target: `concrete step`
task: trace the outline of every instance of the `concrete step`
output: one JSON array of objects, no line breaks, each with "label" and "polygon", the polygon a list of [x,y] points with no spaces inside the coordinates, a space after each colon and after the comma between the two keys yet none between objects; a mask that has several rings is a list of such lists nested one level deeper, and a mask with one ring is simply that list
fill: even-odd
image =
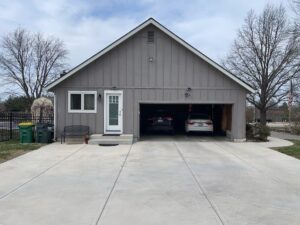
[{"label": "concrete step", "polygon": [[93,134],[92,136],[91,134],[88,144],[100,145],[98,144],[132,144],[133,142],[133,135],[131,134],[123,134],[119,136],[103,136],[103,134]]},{"label": "concrete step", "polygon": [[91,134],[89,138],[90,140],[95,139],[108,139],[106,138],[113,139],[119,139],[117,140],[124,139],[129,139],[133,138],[133,135],[131,134],[122,134],[119,136],[105,136],[102,134],[92,134],[92,136]]}]

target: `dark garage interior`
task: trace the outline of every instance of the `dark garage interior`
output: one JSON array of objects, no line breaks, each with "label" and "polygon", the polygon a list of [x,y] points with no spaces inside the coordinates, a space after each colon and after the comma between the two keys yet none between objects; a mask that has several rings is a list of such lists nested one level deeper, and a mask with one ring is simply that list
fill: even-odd
[{"label": "dark garage interior", "polygon": [[[227,105],[223,104],[140,104],[140,136],[151,134],[149,135],[156,134],[170,135],[179,134],[185,134],[185,122],[188,117],[189,113],[195,113],[204,114],[208,116],[212,120],[214,129],[213,136],[226,136],[226,130],[231,130],[231,113],[232,105],[228,104]],[[156,116],[168,116],[172,119],[174,127],[174,132],[168,132],[161,130],[153,131],[149,131],[149,119]],[[196,132],[192,135],[208,135],[207,133],[203,132]]]}]

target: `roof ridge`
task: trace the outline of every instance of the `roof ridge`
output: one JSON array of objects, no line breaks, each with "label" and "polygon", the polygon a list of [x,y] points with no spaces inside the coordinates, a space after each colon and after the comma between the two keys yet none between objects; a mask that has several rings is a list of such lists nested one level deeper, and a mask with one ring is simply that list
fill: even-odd
[{"label": "roof ridge", "polygon": [[120,44],[147,26],[152,24],[179,43],[195,54],[202,59],[231,79],[243,87],[247,90],[253,93],[254,89],[249,85],[236,76],[213,60],[185,41],[160,23],[152,17],[149,18],[113,42],[78,65],[71,69],[68,73],[49,84],[46,88],[47,92],[48,91],[81,69],[100,57]]}]

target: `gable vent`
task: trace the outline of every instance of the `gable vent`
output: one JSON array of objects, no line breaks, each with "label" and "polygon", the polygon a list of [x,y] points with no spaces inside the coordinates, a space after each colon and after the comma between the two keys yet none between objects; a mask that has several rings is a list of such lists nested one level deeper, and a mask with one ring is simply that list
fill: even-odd
[{"label": "gable vent", "polygon": [[147,37],[148,43],[154,43],[154,31],[148,31]]}]

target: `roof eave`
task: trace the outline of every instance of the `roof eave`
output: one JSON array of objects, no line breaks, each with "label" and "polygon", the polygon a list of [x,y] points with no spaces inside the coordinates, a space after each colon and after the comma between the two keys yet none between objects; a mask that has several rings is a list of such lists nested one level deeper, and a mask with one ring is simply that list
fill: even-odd
[{"label": "roof eave", "polygon": [[49,91],[61,82],[69,77],[78,71],[92,62],[106,53],[118,45],[132,36],[141,30],[145,27],[149,25],[155,19],[151,18],[150,18],[140,25],[118,39],[88,59],[86,60],[82,63],[75,67],[62,77],[57,79],[57,80],[50,84],[45,88],[48,92]]},{"label": "roof eave", "polygon": [[189,44],[172,32],[152,18],[150,18],[144,22],[111,44],[85,61],[74,68],[65,75],[47,86],[45,89],[48,91],[50,91],[57,85],[81,69],[100,57],[126,40],[147,26],[152,24],[161,30],[175,40],[184,46],[192,52],[211,65],[243,87],[249,92],[254,93],[255,91],[254,89],[226,70],[218,64],[208,57],[199,51]]}]

